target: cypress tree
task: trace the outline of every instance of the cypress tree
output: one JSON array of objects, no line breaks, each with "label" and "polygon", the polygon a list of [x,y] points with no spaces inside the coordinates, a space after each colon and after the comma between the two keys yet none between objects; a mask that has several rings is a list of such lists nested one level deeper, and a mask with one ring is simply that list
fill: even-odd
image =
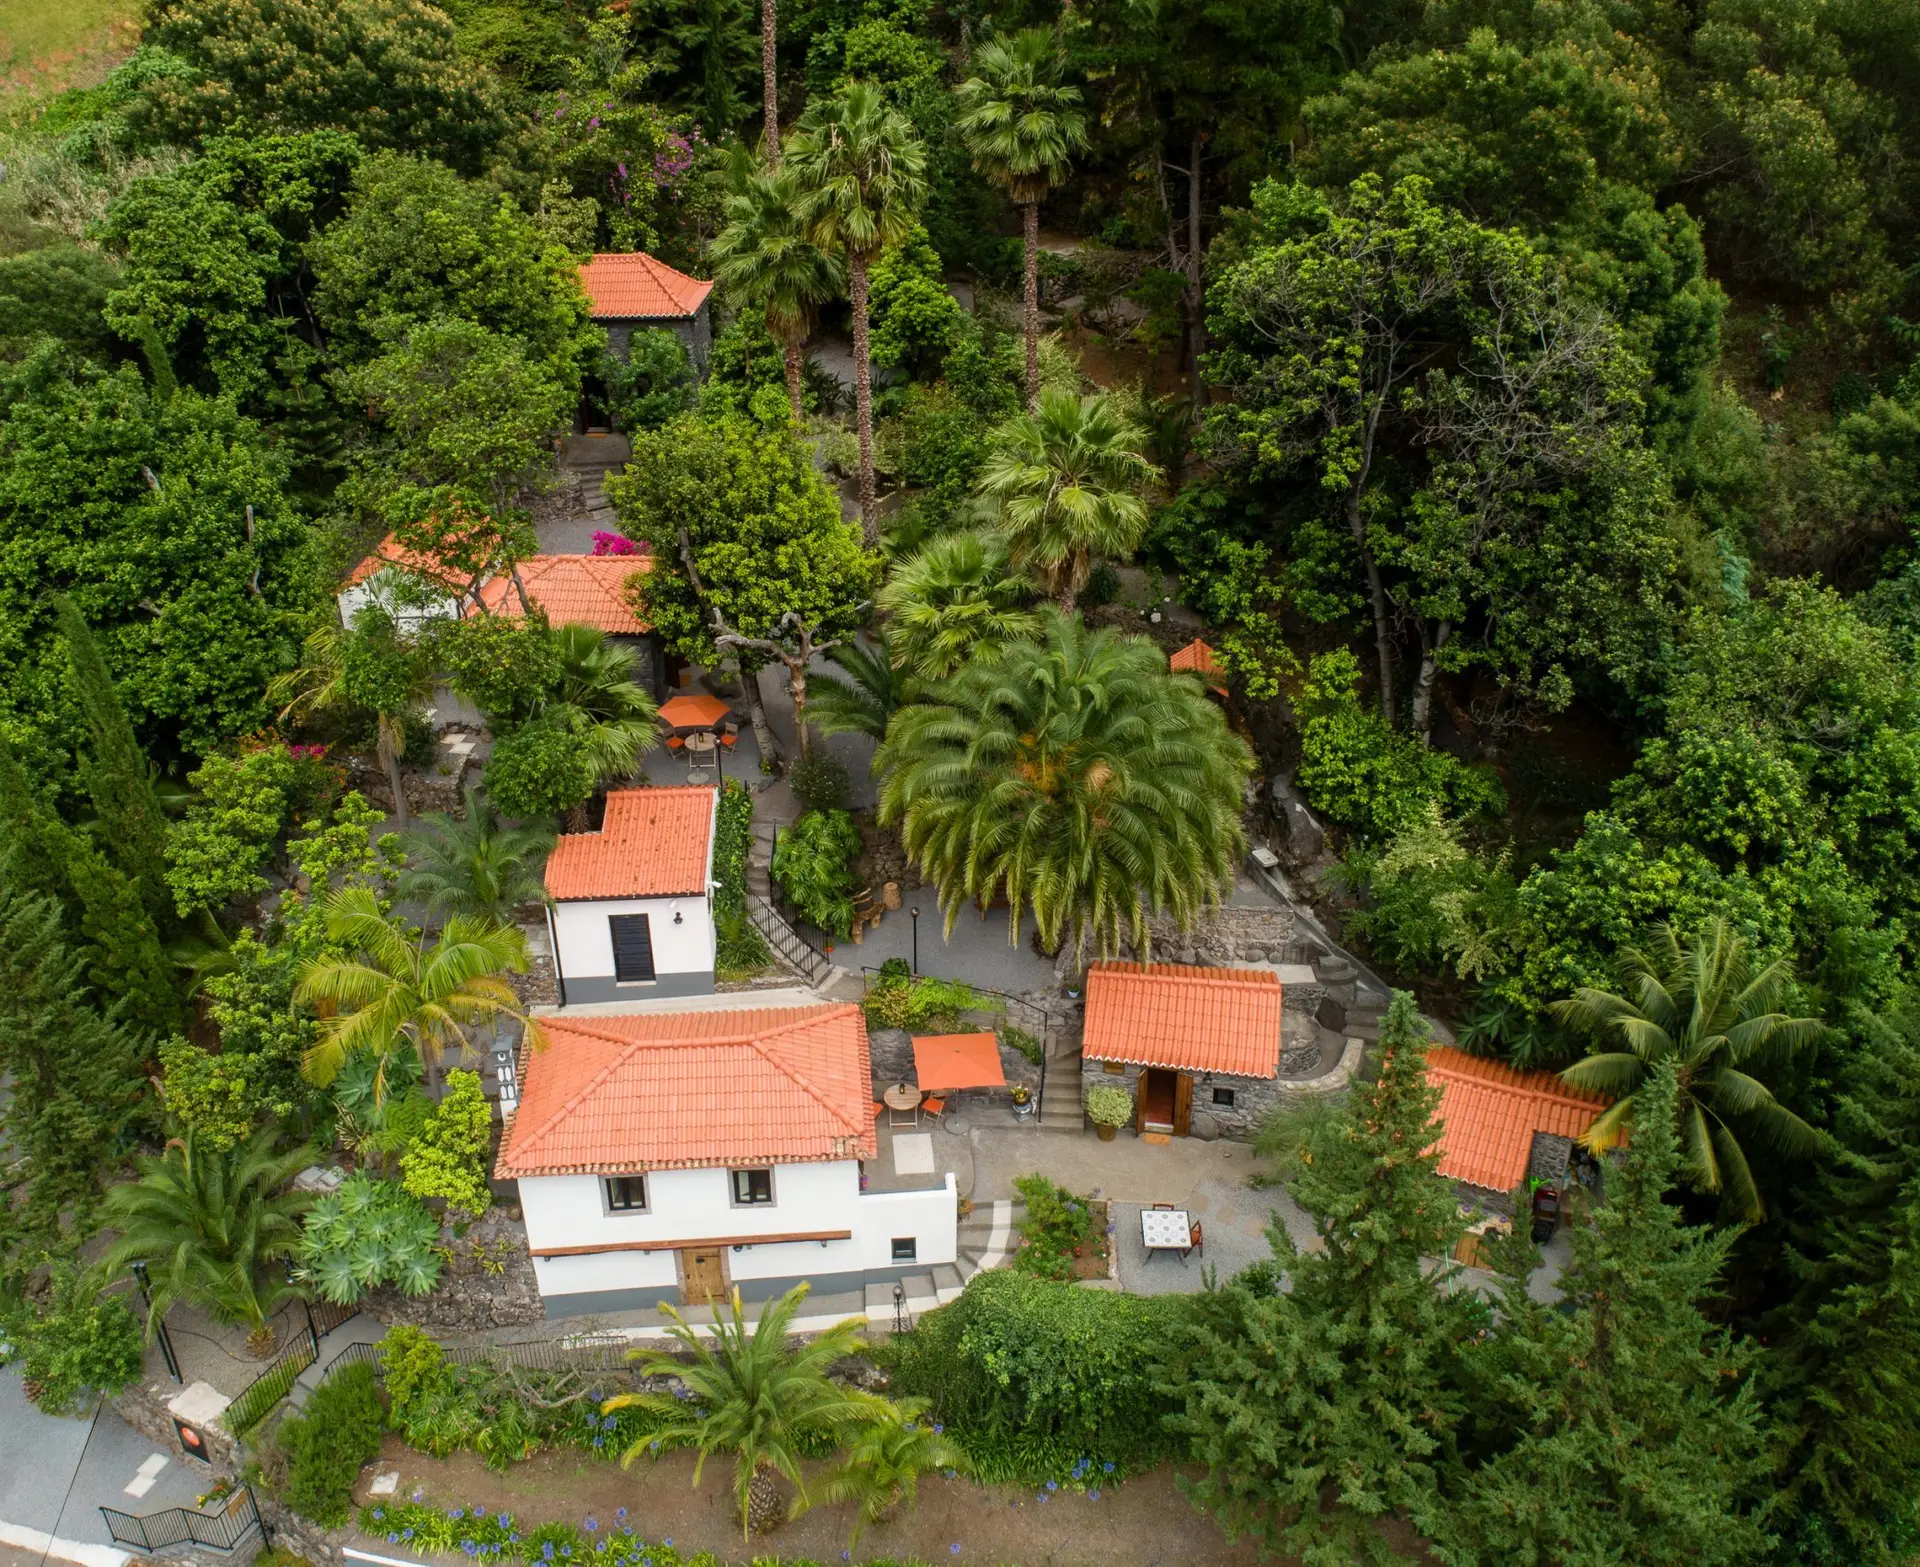
[{"label": "cypress tree", "polygon": [[146,1112],[145,1052],[136,1035],[92,1006],[83,959],[67,945],[56,900],[0,886],[0,1065],[12,1083],[0,1118],[9,1148],[26,1162],[30,1229],[51,1231],[63,1212],[82,1219],[96,1197],[119,1142]]},{"label": "cypress tree", "polygon": [[71,685],[86,718],[91,744],[80,768],[99,823],[100,835],[116,865],[134,884],[150,918],[157,923],[169,919],[174,906],[165,879],[166,824],[146,761],[96,638],[72,601],[63,595],[54,599],[60,625],[69,649]]},{"label": "cypress tree", "polygon": [[1752,1375],[1754,1351],[1703,1316],[1699,1303],[1713,1292],[1737,1233],[1689,1226],[1665,1199],[1680,1166],[1674,1123],[1676,1071],[1668,1061],[1646,1081],[1625,1163],[1608,1177],[1605,1203],[1571,1233],[1572,1262],[1560,1282],[1565,1299],[1552,1307],[1530,1299],[1522,1269],[1515,1268],[1504,1286],[1498,1334],[1478,1351],[1480,1461],[1447,1485],[1448,1506],[1433,1530],[1439,1556],[1460,1567],[1597,1567],[1600,1563],[1703,1567],[1752,1561],[1768,1544],[1762,1529],[1742,1509],[1742,1498],[1767,1468],[1768,1430]]},{"label": "cypress tree", "polygon": [[1270,1234],[1277,1265],[1249,1270],[1227,1288],[1202,1297],[1184,1380],[1185,1411],[1172,1422],[1187,1433],[1207,1473],[1189,1491],[1234,1536],[1252,1534],[1265,1548],[1293,1553],[1310,1563],[1395,1560],[1379,1522],[1396,1514],[1419,1522],[1432,1512],[1461,1409],[1457,1371],[1459,1347],[1472,1333],[1472,1306],[1437,1287],[1423,1259],[1447,1256],[1461,1229],[1451,1188],[1435,1174],[1433,1117],[1439,1096],[1424,1074],[1428,1030],[1408,994],[1396,992],[1382,1028],[1379,1078],[1356,1086],[1348,1110],[1313,1137],[1294,1167],[1291,1194],[1312,1217],[1324,1249],[1300,1254],[1278,1224]]},{"label": "cypress tree", "polygon": [[1787,1254],[1797,1287],[1767,1324],[1771,1349],[1764,1372],[1776,1416],[1784,1427],[1784,1460],[1775,1484],[1791,1511],[1788,1532],[1843,1537],[1863,1563],[1905,1558],[1890,1548],[1897,1536],[1912,1550],[1920,1456],[1920,1012],[1912,1001],[1891,1016],[1860,1016],[1832,1119],[1834,1146],[1814,1174],[1806,1208],[1821,1217]]}]

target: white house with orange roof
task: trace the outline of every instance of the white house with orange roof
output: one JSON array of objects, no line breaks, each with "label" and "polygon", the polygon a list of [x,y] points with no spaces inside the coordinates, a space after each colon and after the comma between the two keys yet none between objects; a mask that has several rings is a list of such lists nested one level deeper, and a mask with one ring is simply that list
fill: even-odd
[{"label": "white house with orange roof", "polygon": [[1109,961],[1092,964],[1087,975],[1082,1047],[1083,1084],[1112,1083],[1125,1087],[1135,1100],[1135,1130],[1145,1135],[1249,1138],[1265,1112],[1278,1101],[1283,1022],[1283,986],[1273,970]]},{"label": "white house with orange roof", "polygon": [[549,928],[561,1007],[713,993],[716,944],[712,907],[712,863],[718,790],[708,785],[619,790],[609,793],[600,830],[559,836],[545,869]]},{"label": "white house with orange roof", "polygon": [[865,1019],[858,1005],[796,1002],[764,994],[717,998],[706,1007],[566,1010],[543,1017],[549,1044],[522,1055],[518,1101],[503,1133],[495,1174],[516,1181],[538,1284],[550,1317],[720,1301],[736,1287],[747,1300],[766,1300],[807,1279],[817,1298],[886,1285],[956,1262],[958,1193],[951,1173],[888,1189],[868,1189],[861,1166],[879,1155]]}]

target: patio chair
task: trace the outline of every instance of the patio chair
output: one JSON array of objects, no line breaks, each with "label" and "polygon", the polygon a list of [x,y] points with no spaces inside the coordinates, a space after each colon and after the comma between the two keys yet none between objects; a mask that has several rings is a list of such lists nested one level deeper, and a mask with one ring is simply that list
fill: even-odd
[{"label": "patio chair", "polygon": [[920,1108],[921,1113],[927,1117],[929,1121],[937,1122],[946,1109],[946,1100],[942,1097],[928,1097],[922,1101]]},{"label": "patio chair", "polygon": [[739,725],[737,721],[729,719],[724,724],[719,737],[719,744],[726,749],[731,750],[736,746],[739,736]]},{"label": "patio chair", "polygon": [[1195,1221],[1190,1224],[1191,1251],[1195,1254],[1204,1256],[1204,1236],[1202,1223]]},{"label": "patio chair", "polygon": [[872,1105],[873,1115],[876,1120],[886,1111],[887,1107],[881,1100],[873,1100]]},{"label": "patio chair", "polygon": [[1151,1205],[1152,1209],[1158,1211],[1172,1211],[1176,1205],[1169,1203],[1162,1203],[1156,1202]]},{"label": "patio chair", "polygon": [[678,735],[670,735],[665,738],[665,744],[669,750],[678,751],[684,748],[684,738]]}]

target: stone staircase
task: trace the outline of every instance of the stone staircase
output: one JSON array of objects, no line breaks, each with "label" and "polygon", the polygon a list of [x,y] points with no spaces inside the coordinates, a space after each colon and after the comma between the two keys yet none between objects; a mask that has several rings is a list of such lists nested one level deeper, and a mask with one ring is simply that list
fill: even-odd
[{"label": "stone staircase", "polygon": [[800,937],[774,907],[770,869],[775,829],[772,824],[756,819],[746,872],[746,901],[749,916],[777,958],[818,989],[834,979],[834,964]]},{"label": "stone staircase", "polygon": [[1045,1067],[1045,1086],[1040,1109],[1039,1125],[1042,1130],[1080,1132],[1085,1126],[1082,1084],[1082,1056],[1076,1039],[1048,1039]]}]

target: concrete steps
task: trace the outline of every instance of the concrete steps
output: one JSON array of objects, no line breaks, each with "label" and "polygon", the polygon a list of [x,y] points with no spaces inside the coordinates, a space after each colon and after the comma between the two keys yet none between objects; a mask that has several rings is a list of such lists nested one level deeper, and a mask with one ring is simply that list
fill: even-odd
[{"label": "concrete steps", "polygon": [[1024,1205],[1012,1200],[997,1200],[989,1204],[975,1207],[958,1226],[958,1252],[961,1264],[960,1271],[965,1277],[1005,1265],[1012,1252],[1014,1226],[1024,1211]]},{"label": "concrete steps", "polygon": [[1080,1052],[1049,1054],[1046,1064],[1046,1089],[1041,1107],[1039,1126],[1047,1130],[1078,1131],[1084,1129],[1085,1121],[1082,1087],[1082,1058]]}]

